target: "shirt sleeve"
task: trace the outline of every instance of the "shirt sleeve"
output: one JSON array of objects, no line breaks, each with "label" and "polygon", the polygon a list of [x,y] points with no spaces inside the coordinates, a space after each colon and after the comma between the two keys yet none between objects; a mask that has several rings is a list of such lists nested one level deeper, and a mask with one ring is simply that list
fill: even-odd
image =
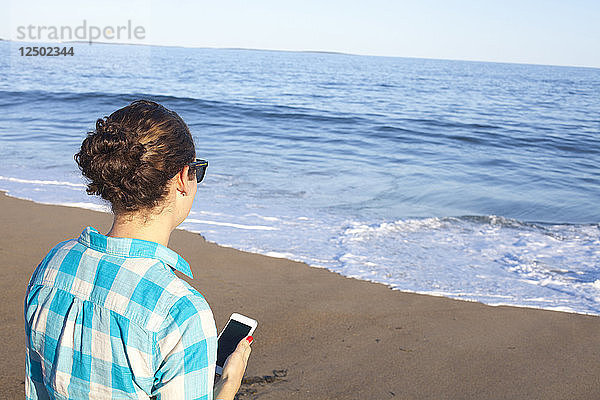
[{"label": "shirt sleeve", "polygon": [[193,295],[181,298],[172,307],[162,329],[155,334],[155,358],[156,372],[154,376],[153,395],[157,399],[167,400],[176,399],[193,399],[212,400],[215,370],[217,341],[215,322],[211,311],[203,297]]}]

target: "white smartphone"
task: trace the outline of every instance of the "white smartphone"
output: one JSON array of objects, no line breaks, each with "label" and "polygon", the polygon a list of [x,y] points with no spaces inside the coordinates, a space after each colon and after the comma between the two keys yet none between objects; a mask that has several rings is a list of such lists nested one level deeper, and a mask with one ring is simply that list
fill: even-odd
[{"label": "white smartphone", "polygon": [[246,337],[252,335],[257,325],[257,321],[237,313],[233,313],[230,317],[225,327],[219,335],[218,338],[218,345],[216,367],[216,373],[221,375],[224,364],[228,357],[235,349],[240,341]]}]

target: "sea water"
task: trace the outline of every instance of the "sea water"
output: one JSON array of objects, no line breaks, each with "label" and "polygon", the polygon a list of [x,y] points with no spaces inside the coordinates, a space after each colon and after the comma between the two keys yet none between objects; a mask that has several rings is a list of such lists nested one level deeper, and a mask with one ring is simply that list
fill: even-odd
[{"label": "sea water", "polygon": [[302,261],[352,277],[383,283],[395,289],[498,304],[534,307],[600,315],[600,69],[364,56],[339,54],[92,44],[74,44],[74,57],[21,57],[18,49],[24,43],[0,42],[0,189],[14,196],[40,202],[106,210],[101,200],[85,194],[85,183],[72,159],[86,133],[94,128],[95,120],[139,98],[153,99],[178,112],[188,124],[196,141],[197,155],[211,163],[190,215],[182,227],[219,244],[253,252]]}]

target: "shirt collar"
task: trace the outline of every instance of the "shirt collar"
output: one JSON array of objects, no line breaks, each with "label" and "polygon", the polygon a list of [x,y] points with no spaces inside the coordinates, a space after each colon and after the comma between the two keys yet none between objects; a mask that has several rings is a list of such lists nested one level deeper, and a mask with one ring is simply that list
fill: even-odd
[{"label": "shirt collar", "polygon": [[99,233],[95,228],[88,226],[83,231],[77,240],[82,244],[97,251],[125,257],[153,258],[159,260],[189,277],[193,278],[192,272],[188,263],[174,251],[160,244],[154,242],[137,239],[127,238],[115,238],[106,236]]}]

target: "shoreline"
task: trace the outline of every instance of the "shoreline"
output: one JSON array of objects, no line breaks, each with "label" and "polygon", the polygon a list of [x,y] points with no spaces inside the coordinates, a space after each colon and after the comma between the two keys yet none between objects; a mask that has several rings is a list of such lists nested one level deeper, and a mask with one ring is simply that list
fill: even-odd
[{"label": "shoreline", "polygon": [[[553,311],[590,316],[600,316],[598,313],[578,311],[567,306],[547,306],[549,307],[523,304],[515,304],[499,302],[492,303],[470,298],[467,296],[462,297],[456,294],[431,291],[422,291],[396,288],[391,284],[377,280],[359,277],[349,276],[335,270],[327,268],[326,266],[312,265],[300,259],[294,259],[285,255],[280,256],[271,251],[259,252],[240,249],[233,246],[224,245],[213,241],[207,240],[201,232],[179,227],[175,230],[200,235],[205,242],[213,244],[218,247],[233,249],[245,253],[258,255],[302,264],[311,268],[324,269],[345,278],[373,283],[381,285],[389,289],[403,293],[407,293],[451,299],[461,301],[478,303],[493,307],[498,307],[503,306],[539,310]],[[0,194],[13,199],[31,202],[35,204],[50,206],[66,207],[76,209],[103,213],[104,214],[111,215],[109,207],[105,205],[101,205],[94,203],[61,203],[41,202],[27,198],[15,196],[10,194],[5,190],[0,189]],[[543,224],[549,224],[572,225],[565,223],[549,223],[539,222]]]},{"label": "shoreline", "polygon": [[[187,281],[205,295],[212,309],[219,332],[232,312],[241,312],[259,320],[241,398],[281,399],[354,399],[358,398],[473,399],[524,398],[557,399],[584,399],[600,397],[600,334],[600,318],[596,316],[508,306],[488,306],[481,303],[393,290],[385,285],[346,277],[332,271],[285,259],[244,252],[208,242],[199,234],[176,229],[168,246],[185,258],[192,267],[194,279]],[[0,251],[5,261],[1,270],[2,334],[6,339],[0,366],[7,398],[23,398],[24,353],[23,300],[26,285],[34,268],[51,247],[62,240],[77,236],[85,226],[92,225],[104,233],[111,224],[110,214],[74,207],[41,204],[14,198],[0,191],[1,222]]]}]

